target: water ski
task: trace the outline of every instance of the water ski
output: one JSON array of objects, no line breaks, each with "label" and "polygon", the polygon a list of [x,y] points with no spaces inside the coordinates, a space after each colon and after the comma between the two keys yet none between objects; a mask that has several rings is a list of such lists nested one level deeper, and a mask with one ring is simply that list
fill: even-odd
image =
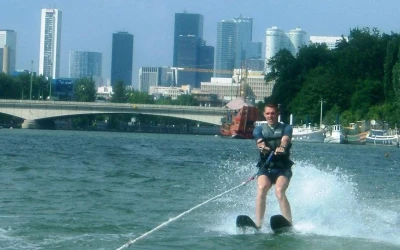
[{"label": "water ski", "polygon": [[236,226],[240,228],[242,228],[249,227],[254,229],[259,230],[255,223],[249,216],[245,215],[238,215],[236,219]]},{"label": "water ski", "polygon": [[272,217],[271,215],[270,221],[271,229],[276,233],[281,233],[291,231],[293,228],[292,224],[283,216],[281,215],[273,215]]}]

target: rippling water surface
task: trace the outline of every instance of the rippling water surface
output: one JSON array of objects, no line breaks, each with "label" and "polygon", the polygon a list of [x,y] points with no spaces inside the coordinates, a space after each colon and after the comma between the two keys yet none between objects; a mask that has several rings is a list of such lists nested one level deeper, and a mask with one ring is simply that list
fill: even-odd
[{"label": "rippling water surface", "polygon": [[[272,235],[270,229],[264,228],[262,233],[238,234],[234,222],[238,214],[254,215],[255,182],[251,182],[199,207],[178,219],[173,218],[205,201],[239,185],[256,172],[257,153],[252,140],[234,140],[211,136],[173,135],[94,132],[28,130],[13,130],[1,129],[0,134],[2,145],[0,152],[0,245],[2,249],[116,249],[167,221],[163,227],[136,241],[129,249],[400,249],[400,193],[399,188],[400,148],[390,147],[297,143],[293,145],[294,173],[288,193],[293,212],[296,234]],[[268,198],[267,217],[280,212],[272,191]]]}]

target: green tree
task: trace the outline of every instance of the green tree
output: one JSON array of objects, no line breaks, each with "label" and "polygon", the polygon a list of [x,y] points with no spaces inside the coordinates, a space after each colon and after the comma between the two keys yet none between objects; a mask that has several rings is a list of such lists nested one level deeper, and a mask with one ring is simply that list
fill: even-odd
[{"label": "green tree", "polygon": [[127,90],[127,99],[128,103],[145,104],[154,104],[154,100],[152,96],[145,92],[142,92],[133,90],[129,90],[128,92]]},{"label": "green tree", "polygon": [[193,95],[182,94],[177,97],[177,99],[172,102],[173,105],[190,106],[197,106],[199,105],[199,101],[196,99],[195,99]]},{"label": "green tree", "polygon": [[111,102],[118,103],[126,103],[127,101],[127,93],[125,85],[123,81],[117,81],[114,86],[113,89],[113,93],[111,97]]},{"label": "green tree", "polygon": [[81,78],[74,83],[74,99],[75,101],[88,102],[94,102],[96,98],[95,81],[91,78]]}]

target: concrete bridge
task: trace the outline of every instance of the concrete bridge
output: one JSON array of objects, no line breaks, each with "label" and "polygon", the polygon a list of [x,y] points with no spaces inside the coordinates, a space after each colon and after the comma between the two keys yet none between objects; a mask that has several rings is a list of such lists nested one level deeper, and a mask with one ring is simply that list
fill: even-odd
[{"label": "concrete bridge", "polygon": [[40,128],[40,120],[73,116],[95,114],[143,114],[163,116],[173,117],[187,119],[217,125],[222,125],[221,119],[231,110],[226,108],[220,107],[183,106],[165,105],[139,104],[102,103],[100,102],[76,102],[54,101],[19,100],[8,100],[0,99],[0,113],[7,114],[24,119],[22,128]]}]

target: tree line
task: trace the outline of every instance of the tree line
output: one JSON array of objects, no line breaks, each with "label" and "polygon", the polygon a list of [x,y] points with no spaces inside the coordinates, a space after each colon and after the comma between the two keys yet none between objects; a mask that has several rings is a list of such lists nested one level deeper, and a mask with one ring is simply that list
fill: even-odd
[{"label": "tree line", "polygon": [[351,29],[348,39],[343,38],[337,42],[337,49],[329,50],[325,44],[312,44],[302,47],[295,58],[288,50],[281,50],[268,62],[271,69],[265,76],[266,85],[275,82],[271,97],[265,98],[265,102],[272,102],[279,103],[285,120],[289,119],[290,114],[294,115],[296,124],[308,119],[314,123],[319,123],[320,119],[321,101],[323,102],[323,124],[333,125],[339,116],[339,123],[345,125],[351,122],[374,119],[388,122],[392,127],[400,122],[400,37],[397,33],[381,34],[378,29],[362,28]]}]

